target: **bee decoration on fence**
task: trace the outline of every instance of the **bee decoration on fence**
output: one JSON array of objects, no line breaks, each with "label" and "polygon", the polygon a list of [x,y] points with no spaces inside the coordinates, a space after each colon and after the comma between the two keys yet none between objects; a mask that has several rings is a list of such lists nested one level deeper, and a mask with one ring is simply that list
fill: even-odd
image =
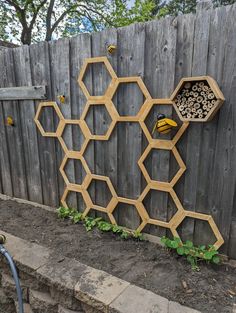
[{"label": "bee decoration on fence", "polygon": [[117,47],[114,45],[108,45],[107,49],[108,53],[112,54],[116,51]]},{"label": "bee decoration on fence", "polygon": [[65,103],[65,95],[58,95],[57,97],[60,103],[63,104]]},{"label": "bee decoration on fence", "polygon": [[173,127],[177,127],[177,123],[174,120],[167,118],[166,117],[164,114],[159,114],[161,113],[157,114],[157,121],[156,121],[152,131],[152,135],[155,131],[155,130],[159,132],[161,134],[166,134],[170,132]]},{"label": "bee decoration on fence", "polygon": [[6,120],[6,125],[11,126],[15,126],[14,123],[14,121],[12,117],[10,116],[8,116]]}]

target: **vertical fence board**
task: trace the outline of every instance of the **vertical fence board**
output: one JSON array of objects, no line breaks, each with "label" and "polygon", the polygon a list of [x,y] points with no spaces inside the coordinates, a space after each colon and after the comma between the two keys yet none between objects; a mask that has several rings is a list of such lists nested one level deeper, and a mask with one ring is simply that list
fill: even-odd
[{"label": "vertical fence board", "polygon": [[[0,162],[1,170],[2,188],[2,192],[7,195],[11,196],[13,195],[12,180],[12,175],[10,165],[10,160],[6,130],[5,120],[3,108],[3,103],[1,100],[0,105],[0,146],[1,144],[0,153]],[[2,71],[0,78],[0,85],[2,88],[5,84],[5,80],[7,79],[7,69],[5,61],[5,55],[4,50],[0,54],[0,64]]]},{"label": "vertical fence board", "polygon": [[[141,191],[141,172],[138,166],[137,162],[141,155],[142,151],[141,141],[142,135],[141,129],[138,123],[122,123],[117,124],[118,148],[118,174],[117,188],[119,195],[134,199],[137,199]],[[135,24],[127,28],[122,28],[118,29],[118,76],[139,76],[143,77],[144,71],[144,56],[145,34],[145,28],[144,24]],[[117,101],[120,112],[127,112],[127,104],[129,107],[129,114],[134,116],[138,103],[142,100],[138,91],[131,89],[131,91],[128,95],[121,90],[117,95]],[[139,219],[135,211],[123,206],[123,210],[120,211],[119,222],[122,225],[127,225],[131,227],[136,227],[139,223]],[[133,88],[134,86],[129,87]]]},{"label": "vertical fence board", "polygon": [[[42,186],[43,200],[44,204],[50,205],[54,207],[58,206],[59,202],[58,187],[58,168],[56,163],[56,159],[55,144],[56,139],[46,137],[42,137],[37,129],[38,143],[39,147],[40,169],[41,178],[42,182]],[[39,84],[46,85],[48,98],[50,100],[52,99],[51,94],[50,68],[49,61],[49,54],[48,43],[43,42],[36,45],[31,45],[30,48],[31,70],[32,79],[32,83],[36,85]],[[45,126],[50,125],[50,123],[53,119],[53,115],[51,111],[48,111]]]},{"label": "vertical fence board", "polygon": [[[104,175],[109,177],[114,185],[116,185],[117,175],[117,131],[115,127],[112,133],[109,141],[95,141],[94,144],[95,151],[94,155],[95,169],[95,173],[99,175]],[[117,58],[116,53],[109,55],[107,51],[107,48],[109,44],[117,45],[117,31],[114,29],[110,29],[103,32],[92,34],[92,57],[103,56],[107,56],[116,72],[117,66]],[[102,91],[109,85],[111,77],[107,75],[106,70],[99,68],[93,68],[93,92],[96,94],[102,94]],[[94,125],[94,132],[102,134],[110,125],[111,119],[107,111],[97,110],[95,106],[93,111]],[[103,205],[108,204],[111,196],[109,192],[107,192],[106,188],[99,188],[99,182],[96,182],[95,186],[97,191],[95,194],[96,203]]]},{"label": "vertical fence board", "polygon": [[219,114],[217,134],[217,139],[215,149],[215,156],[213,168],[213,185],[210,193],[212,209],[216,212],[217,219],[219,227],[226,242],[223,248],[223,252],[227,251],[230,228],[230,224],[232,219],[232,214],[234,199],[236,181],[235,180],[236,176],[235,147],[236,149],[235,130],[235,120],[236,116],[235,103],[236,81],[236,69],[235,64],[236,44],[234,36],[235,30],[236,4],[227,8],[227,20],[225,24],[225,28],[226,32],[225,37],[225,47],[224,66],[222,84],[222,89],[226,99],[226,101]]},{"label": "vertical fence board", "polygon": [[[215,184],[213,177],[214,173],[213,167],[215,156],[215,147],[217,138],[218,114],[211,121],[202,125],[202,136],[198,174],[197,198],[196,205],[196,210],[200,212],[212,215],[217,223],[219,222],[218,217],[213,207],[211,207],[209,200],[210,200],[209,193],[210,195],[211,186]],[[210,24],[208,56],[207,63],[207,74],[215,78],[221,87],[224,56],[224,41],[221,40],[225,35],[224,25],[226,21],[225,8],[218,10],[213,10],[211,14]],[[194,237],[196,242],[214,242],[214,237],[209,227],[206,227],[206,222],[200,221],[195,226],[195,233]]]},{"label": "vertical fence board", "polygon": [[[63,104],[58,103],[61,111],[64,116],[64,118],[69,119],[71,118],[70,90],[70,68],[69,45],[69,39],[61,39],[57,41],[53,41],[49,43],[50,51],[50,62],[52,99],[55,101],[58,101],[58,95],[65,95],[65,103]],[[56,149],[57,169],[59,170],[64,154],[61,147],[60,143],[56,140]],[[72,145],[72,131],[67,125],[62,136],[69,147]],[[61,198],[64,191],[65,185],[61,175],[58,176],[59,194]],[[74,170],[73,165],[68,171],[68,176],[74,179]]]},{"label": "vertical fence board", "polygon": [[[153,21],[146,24],[145,55],[145,82],[153,98],[168,98],[173,90],[174,84],[175,61],[177,32],[176,27],[176,22],[175,18],[167,18],[157,22]],[[170,153],[164,153],[158,149],[153,149],[150,165],[150,175],[153,175],[154,172],[158,172],[160,177],[167,182],[169,177],[169,171]],[[166,221],[168,218],[168,201],[169,195],[167,192],[157,193],[153,192],[149,200],[150,205],[150,209],[147,208],[152,216],[161,220]],[[171,119],[172,111],[172,105],[168,106],[161,106],[154,111],[156,112],[161,112]],[[165,235],[167,229],[159,229],[156,227],[152,227],[148,230],[152,234],[156,234],[160,236]],[[152,116],[153,120],[149,122],[154,125],[157,116]],[[164,137],[170,140],[170,134]],[[164,135],[158,135],[159,138]],[[148,207],[148,201],[146,205]]]},{"label": "vertical fence board", "polygon": [[[83,93],[78,84],[78,78],[80,70],[84,62],[85,58],[91,57],[91,36],[88,34],[83,34],[70,39],[70,91],[71,115],[72,119],[79,119],[86,103],[86,99]],[[91,141],[88,148],[85,153],[87,161],[91,171],[93,171],[94,157],[94,153],[93,144]],[[73,145],[77,149],[79,149],[82,143],[84,138],[80,132],[79,134],[72,131],[72,135]],[[76,163],[74,164],[75,174],[75,181],[81,181],[82,177],[82,173]],[[84,210],[84,204],[77,197],[77,208],[80,210]],[[87,83],[92,87],[92,77],[89,82],[88,80]]]},{"label": "vertical fence board", "polygon": [[[5,128],[7,137],[9,151],[9,155],[11,171],[13,191],[13,196],[28,199],[27,185],[26,178],[26,173],[23,142],[19,109],[19,103],[16,101],[3,101],[3,111],[4,121],[9,116],[13,118],[15,126],[9,126]],[[5,64],[7,64],[6,71],[6,76],[4,80],[4,87],[10,87],[16,85],[15,79],[14,66],[13,54],[11,49],[6,49],[8,50],[3,51],[4,59]]]},{"label": "vertical fence board", "polygon": [[[193,123],[188,130],[187,145],[187,149],[186,164],[187,168],[185,180],[184,195],[184,207],[188,210],[197,211],[196,205],[197,197],[198,171],[199,163],[201,158],[200,151],[201,145],[202,123]],[[198,76],[206,74],[207,67],[208,45],[209,34],[210,16],[210,11],[203,11],[205,12],[200,12],[196,15],[194,37],[194,45],[192,65],[192,76]],[[182,232],[189,240],[193,239],[194,227],[195,223],[193,219],[188,219]]]},{"label": "vertical fence board", "polygon": [[[27,185],[29,200],[37,202],[42,204],[42,191],[40,169],[39,155],[38,151],[37,130],[34,121],[35,112],[34,103],[32,100],[23,100],[19,102],[19,110],[21,122],[22,136],[24,150],[24,154],[26,165],[26,175]],[[24,46],[13,50],[15,76],[16,86],[31,86],[32,84],[30,62],[29,50],[28,46]]]}]

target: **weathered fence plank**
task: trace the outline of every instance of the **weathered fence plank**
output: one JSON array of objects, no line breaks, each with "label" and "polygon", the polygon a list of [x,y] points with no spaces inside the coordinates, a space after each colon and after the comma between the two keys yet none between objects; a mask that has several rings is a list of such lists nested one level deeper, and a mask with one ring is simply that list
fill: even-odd
[{"label": "weathered fence plank", "polygon": [[[56,161],[55,138],[42,137],[40,133],[37,131],[39,149],[40,167],[41,180],[42,182],[43,200],[44,204],[50,205],[54,207],[59,205],[60,199],[59,201],[60,196],[58,193],[58,176],[59,174],[58,169]],[[31,45],[30,48],[31,69],[32,81],[33,84],[44,84],[50,87],[50,83],[51,78],[50,74],[49,55],[48,43],[44,42],[35,45]],[[48,111],[44,120],[44,126],[48,129],[52,124],[53,119],[53,115],[51,111]],[[52,99],[51,92],[51,88],[48,88],[48,96],[50,100]]]},{"label": "weathered fence plank", "polygon": [[[199,174],[198,170],[201,157],[200,152],[201,154],[202,127],[202,123],[194,123],[189,126],[187,137],[187,149],[186,164],[187,168],[185,180],[184,195],[184,207],[188,210],[197,211],[196,205],[197,197],[197,186],[198,182]],[[200,76],[206,74],[207,67],[208,45],[209,33],[210,15],[210,11],[206,11],[196,14],[194,37],[194,46],[192,64],[192,76]],[[193,219],[188,219],[186,223],[185,228],[182,232],[188,239],[193,239],[194,228],[195,222]]]},{"label": "weathered fence plank", "polygon": [[[43,202],[42,196],[41,175],[39,175],[40,171],[39,151],[37,136],[37,131],[36,126],[34,122],[35,111],[34,104],[33,100],[22,100],[18,102],[20,106],[19,110],[21,122],[21,127],[25,160],[26,164],[26,175],[27,185],[29,200],[41,203]],[[24,85],[22,86],[32,85],[31,72],[31,67],[29,54],[29,50],[28,46],[23,46],[25,47],[13,49],[15,80],[17,85]]]},{"label": "weathered fence plank", "polygon": [[[9,152],[9,151],[7,138],[5,126],[6,128],[6,123],[3,108],[3,104],[4,103],[0,102],[0,143],[1,147],[0,152],[0,160],[1,172],[2,188],[2,192],[7,195],[12,196],[13,194],[12,181],[12,177],[10,165]],[[0,54],[0,65],[2,70],[2,74],[0,77],[0,86],[4,86],[4,79],[7,75],[7,68],[5,65],[5,55],[2,51]]]},{"label": "weathered fence plank", "polygon": [[[94,157],[95,173],[99,175],[104,175],[109,177],[116,186],[117,180],[117,155],[115,152],[117,149],[117,131],[115,127],[109,140],[110,141],[94,141]],[[96,33],[92,34],[92,57],[103,56],[108,56],[109,60],[116,72],[117,66],[117,57],[116,53],[109,56],[107,49],[109,44],[117,45],[117,32],[114,28],[100,33]],[[94,122],[93,129],[95,134],[105,134],[110,125],[111,119],[105,107],[100,106],[98,107],[94,106],[92,109]],[[93,70],[93,84],[94,88],[93,90],[94,94],[101,94],[106,90],[110,83],[111,78],[106,69],[99,67],[95,67]],[[105,206],[109,203],[111,195],[103,185],[98,181],[95,182],[95,190],[99,190],[99,192],[95,192],[95,199],[97,204]]]},{"label": "weathered fence plank", "polygon": [[[194,45],[195,15],[191,14],[180,16],[177,17],[177,41],[176,45],[175,78],[175,85],[176,87],[182,77],[190,77],[192,70],[192,61]],[[184,194],[185,184],[185,179],[188,174],[188,168],[175,187],[175,191],[182,203],[184,207],[186,206]],[[177,144],[176,146],[182,158],[186,163],[187,159],[187,137],[188,129]],[[182,235],[182,230],[184,234],[189,232],[184,230],[186,226],[187,228],[188,220],[184,220],[179,230],[178,228],[179,235]],[[177,114],[175,112],[173,115],[174,119],[177,118]],[[192,126],[190,124],[189,128]]]},{"label": "weathered fence plank", "polygon": [[17,100],[36,99],[46,99],[46,86],[31,86],[29,87],[25,86],[23,87],[18,87],[4,88],[0,88],[0,100]]},{"label": "weathered fence plank", "polygon": [[[61,39],[57,41],[53,41],[49,43],[50,53],[50,70],[52,79],[51,80],[51,84],[52,98],[54,101],[58,101],[58,96],[63,95],[65,96],[65,103],[63,104],[58,103],[62,113],[66,119],[71,119],[70,90],[70,70],[69,43],[69,39]],[[60,165],[61,165],[64,154],[61,147],[60,143],[56,140],[56,152],[57,168],[59,169]],[[68,146],[72,146],[72,133],[71,129],[67,126],[68,129],[64,129],[63,137],[67,143]],[[61,197],[64,191],[65,185],[61,175],[59,175],[58,178],[59,193]],[[68,175],[74,180],[74,170],[72,166],[69,171]]]},{"label": "weathered fence plank", "polygon": [[[26,175],[26,167],[24,155],[23,137],[22,136],[21,121],[19,109],[19,105],[17,101],[3,101],[3,113],[5,124],[7,117],[12,117],[15,126],[9,126],[5,128],[8,144],[9,158],[11,170],[13,193],[14,197],[20,197],[28,200],[28,195]],[[6,68],[6,75],[1,83],[3,83],[2,87],[10,87],[16,85],[15,78],[15,67],[12,49],[7,49],[9,50],[2,51],[4,63],[8,65],[4,67]]]},{"label": "weathered fence plank", "polygon": [[[176,20],[173,18],[166,18],[168,19],[163,19],[157,23],[154,21],[146,24],[145,53],[145,82],[153,98],[168,98],[173,90],[174,84],[175,59],[176,51],[176,39],[177,35],[176,26]],[[147,161],[147,164],[149,160],[149,170],[151,177],[155,177],[158,173],[158,179],[168,182],[169,178],[169,165],[171,152],[167,151],[162,151],[158,149],[152,149],[151,156]],[[160,192],[154,191],[148,195],[145,204],[152,217],[165,221],[168,219],[168,202],[169,194],[166,192]],[[172,106],[162,105],[153,107],[153,113],[150,117],[150,124],[153,126],[156,120],[157,113],[162,113],[169,117],[172,115]],[[156,226],[149,229],[150,233],[161,236],[166,234],[166,229],[163,228],[159,229]],[[165,139],[171,139],[170,135],[164,135]],[[158,134],[156,138],[161,138]]]},{"label": "weathered fence plank", "polygon": [[[78,76],[85,59],[91,57],[91,36],[88,34],[83,34],[70,39],[70,95],[71,111],[71,115],[72,119],[79,119],[86,103],[86,99],[78,84]],[[87,162],[89,166],[91,171],[93,172],[94,162],[94,146],[93,142],[89,142],[89,146],[85,152]],[[79,150],[83,142],[84,138],[82,134],[72,130],[72,134],[73,146],[75,150]],[[80,167],[76,161],[74,165],[75,175],[75,181],[82,181],[82,172]],[[76,205],[79,210],[83,211],[85,207],[84,203],[79,199],[81,199],[78,194],[76,201]],[[92,86],[92,77],[90,77],[90,82],[87,78],[87,83],[90,89]]]},{"label": "weathered fence plank", "polygon": [[[119,175],[117,175],[117,191],[119,196],[133,199],[137,199],[141,191],[141,172],[138,166],[137,162],[141,155],[142,146],[141,142],[142,134],[140,126],[136,123],[119,122],[117,126],[118,146],[118,159],[117,166]],[[119,77],[128,76],[139,76],[143,77],[144,73],[144,59],[145,37],[145,24],[134,24],[128,28],[118,29],[118,52],[118,57],[117,72]],[[121,87],[117,94],[117,104],[118,110],[121,115],[135,115],[138,110],[137,108],[143,100],[140,92],[135,85],[130,85],[128,90]],[[136,227],[139,223],[139,217],[136,211],[133,207],[121,204],[119,208],[119,223],[128,227]]]}]

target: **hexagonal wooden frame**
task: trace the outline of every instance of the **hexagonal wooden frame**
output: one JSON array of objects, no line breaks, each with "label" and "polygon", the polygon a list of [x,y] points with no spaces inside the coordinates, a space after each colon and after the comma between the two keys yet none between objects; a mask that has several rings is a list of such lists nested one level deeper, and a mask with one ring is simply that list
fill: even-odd
[{"label": "hexagonal wooden frame", "polygon": [[[118,114],[114,105],[111,100],[100,101],[102,100],[88,100],[85,106],[80,119],[83,123],[85,125],[87,138],[94,140],[109,140],[111,134],[115,126],[118,119]],[[100,135],[92,134],[86,122],[86,117],[89,110],[91,106],[95,106],[97,105],[103,105],[106,109],[111,119],[111,122],[106,133],[104,135]]]},{"label": "hexagonal wooden frame", "polygon": [[[48,102],[41,102],[38,107],[34,120],[42,136],[47,137],[59,137],[63,133],[64,127],[64,118],[59,108],[56,103],[57,102],[50,101]],[[41,114],[43,109],[47,107],[52,107],[57,115],[59,119],[59,123],[55,132],[46,132],[43,127],[39,120]]]},{"label": "hexagonal wooden frame", "polygon": [[[147,224],[151,224],[167,228],[172,232],[173,236],[179,237],[177,228],[186,217],[190,217],[207,221],[209,224],[216,238],[215,247],[218,248],[222,245],[224,241],[212,217],[212,216],[191,211],[185,211],[173,188],[186,169],[186,167],[177,150],[176,144],[186,130],[189,125],[189,121],[185,121],[180,117],[183,122],[181,126],[175,135],[171,140],[153,139],[145,123],[145,120],[153,105],[160,105],[164,104],[173,105],[176,110],[173,100],[184,82],[189,81],[206,79],[219,100],[217,110],[222,103],[224,98],[216,83],[211,77],[207,76],[182,79],[172,95],[170,99],[152,99],[145,85],[140,77],[124,77],[118,78],[111,65],[106,57],[94,58],[86,59],[79,76],[78,82],[88,100],[82,113],[81,119],[77,120],[66,120],[55,102],[46,102],[40,103],[34,120],[42,135],[49,137],[57,137],[59,140],[65,153],[65,156],[60,167],[60,171],[65,182],[66,187],[61,200],[63,206],[68,207],[66,199],[68,195],[69,191],[80,192],[86,205],[83,215],[86,216],[92,209],[103,212],[107,214],[112,224],[117,224],[115,219],[113,213],[118,203],[124,203],[134,205],[139,215],[141,220],[137,230],[141,232]],[[83,155],[90,140],[108,140],[117,122],[138,122],[148,141],[148,146],[143,153],[138,162],[138,164],[148,184],[141,194],[138,199],[131,199],[118,196],[109,177],[92,174],[84,159]],[[170,182],[156,181],[151,179],[143,163],[148,154],[154,148],[159,149],[170,150],[174,155],[179,166],[179,170]],[[117,111],[112,101],[112,99],[120,83],[129,83],[135,82],[138,84],[146,99],[136,116],[120,116]],[[163,221],[149,217],[149,215],[143,203],[143,199],[151,189],[164,191],[169,193],[176,205],[177,211],[168,222]],[[91,96],[88,91],[83,81],[84,75],[89,64],[96,63],[103,62],[111,76],[111,82],[103,96]],[[106,108],[112,120],[110,127],[105,135],[95,135],[91,133],[86,123],[85,119],[90,106],[103,104]],[[63,132],[66,124],[78,124],[85,138],[85,142],[80,151],[69,151],[62,137]],[[94,204],[88,192],[89,185],[94,179],[106,182],[112,196],[111,200],[106,207],[104,207]],[[86,172],[86,176],[81,184],[72,184],[66,175],[64,167],[68,158],[73,158],[81,160]],[[59,118],[59,124],[55,132],[45,132],[39,121],[42,108],[48,106],[54,108]],[[216,112],[212,110],[211,115]]]},{"label": "hexagonal wooden frame", "polygon": [[[173,103],[173,105],[181,121],[186,122],[206,122],[212,120],[212,119],[222,105],[225,100],[224,96],[219,87],[217,83],[212,77],[208,76],[200,76],[196,77],[192,77],[182,78],[174,91],[171,96],[170,99]],[[185,83],[189,82],[193,82],[196,81],[207,81],[211,90],[214,94],[217,100],[216,102],[208,113],[205,118],[184,118],[180,112],[179,108],[178,107],[175,103],[174,101],[178,94],[182,89]]]},{"label": "hexagonal wooden frame", "polygon": [[[117,78],[117,76],[113,68],[110,63],[106,57],[98,57],[94,58],[87,58],[82,66],[78,79],[78,83],[87,99],[90,100],[94,100],[103,99],[107,94],[116,80]],[[90,94],[83,80],[85,76],[86,72],[87,69],[90,64],[94,64],[96,63],[103,63],[105,66],[111,78],[111,81],[104,95],[99,96],[95,96],[91,95]]]}]

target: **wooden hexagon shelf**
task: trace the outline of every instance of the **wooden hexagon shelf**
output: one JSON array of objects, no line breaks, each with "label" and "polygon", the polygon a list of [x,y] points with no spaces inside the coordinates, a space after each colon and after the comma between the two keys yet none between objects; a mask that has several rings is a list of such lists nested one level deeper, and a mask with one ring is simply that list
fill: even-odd
[{"label": "wooden hexagon shelf", "polygon": [[174,107],[180,119],[185,122],[189,121],[198,122],[206,122],[211,120],[219,109],[223,103],[225,99],[217,83],[214,79],[209,76],[198,76],[200,77],[182,78],[171,96],[171,99],[173,102]]},{"label": "wooden hexagon shelf", "polygon": [[[40,103],[35,117],[35,122],[42,136],[53,137],[57,137],[61,143],[65,156],[60,167],[60,171],[64,180],[66,187],[61,199],[62,206],[68,207],[67,202],[67,198],[70,191],[79,192],[82,196],[86,207],[83,213],[84,217],[89,213],[91,209],[100,211],[107,214],[112,224],[117,224],[113,213],[119,202],[135,206],[140,217],[140,224],[136,229],[141,232],[147,224],[151,224],[167,228],[171,230],[173,236],[178,236],[177,228],[187,216],[196,219],[200,219],[208,222],[216,238],[215,247],[218,248],[222,245],[224,241],[212,217],[213,216],[185,210],[177,196],[173,188],[186,169],[186,167],[176,147],[176,144],[188,127],[190,121],[194,121],[205,122],[211,119],[224,101],[224,97],[217,84],[212,77],[207,76],[187,78],[183,78],[177,86],[170,99],[152,99],[144,83],[140,77],[125,77],[118,78],[111,65],[106,57],[93,58],[86,59],[79,75],[78,82],[87,99],[87,102],[79,120],[65,120],[56,102],[44,102]],[[113,130],[118,122],[136,122],[140,124],[142,130],[148,141],[148,146],[139,159],[138,164],[147,182],[147,186],[137,199],[132,199],[119,197],[116,192],[109,177],[92,174],[84,158],[84,154],[90,140],[109,140]],[[145,120],[153,105],[162,105],[163,103],[174,107],[180,119],[183,123],[173,138],[169,140],[157,139],[153,139],[145,124]],[[171,151],[174,155],[179,167],[177,172],[173,179],[169,182],[157,181],[151,179],[143,163],[151,149],[162,149]],[[113,104],[112,99],[120,83],[137,83],[145,99],[138,113],[134,116],[121,116]],[[164,191],[169,193],[175,204],[177,211],[168,222],[155,219],[150,217],[143,203],[144,198],[151,189]],[[91,96],[83,80],[87,67],[91,64],[101,62],[104,64],[108,72],[111,77],[111,81],[104,95],[100,96]],[[87,114],[90,106],[103,104],[111,117],[111,123],[105,135],[96,135],[92,134],[85,120]],[[106,207],[94,204],[90,196],[88,190],[92,180],[99,180],[106,183],[111,193],[111,199]],[[69,150],[62,136],[65,127],[70,124],[79,126],[85,139],[79,152],[77,151]],[[80,160],[84,169],[86,174],[81,184],[75,184],[71,183],[66,174],[64,168],[69,158]],[[59,119],[59,123],[55,132],[46,132],[40,122],[39,118],[42,111],[46,107],[53,107]],[[192,107],[197,110],[201,108],[202,112],[198,111],[197,115],[193,114]],[[194,102],[198,105],[194,107]]]}]

